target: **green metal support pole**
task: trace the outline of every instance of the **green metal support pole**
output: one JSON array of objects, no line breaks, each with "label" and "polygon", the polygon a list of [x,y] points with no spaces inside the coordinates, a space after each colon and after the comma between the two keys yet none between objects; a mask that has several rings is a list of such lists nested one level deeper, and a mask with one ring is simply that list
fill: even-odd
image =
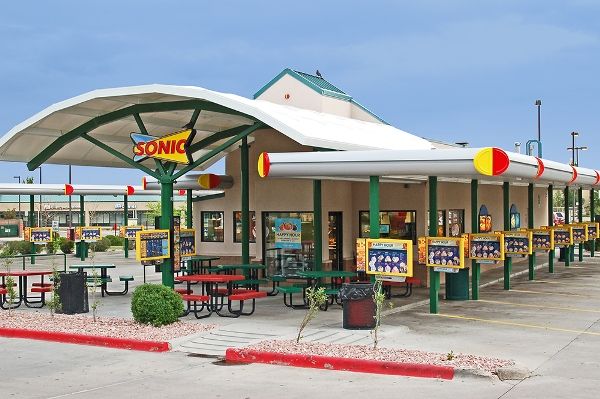
[{"label": "green metal support pole", "polygon": [[[553,185],[549,185],[547,190],[548,200],[548,221],[547,223],[548,227],[552,227],[554,223],[553,210],[553,194],[554,192]],[[555,250],[553,249],[548,252],[548,268],[549,273],[554,273],[554,264]]]},{"label": "green metal support pole", "polygon": [[[429,176],[428,179],[429,214],[429,227],[428,236],[437,236],[438,221],[437,214],[437,176]],[[435,314],[439,313],[439,300],[440,278],[440,273],[435,271],[431,268],[429,271],[430,275],[430,313]]]},{"label": "green metal support pole", "polygon": [[[84,197],[82,194],[80,197],[80,218],[79,225],[80,227],[84,227],[86,223],[85,222],[85,212]],[[85,261],[87,253],[87,243],[82,239],[84,238],[80,237],[81,241],[80,242],[80,259],[81,261]]]},{"label": "green metal support pole", "polygon": [[380,229],[379,216],[380,212],[379,183],[379,176],[370,176],[369,197],[369,202],[370,232],[369,237],[372,239],[378,239],[380,236]]},{"label": "green metal support pole", "polygon": [[315,271],[322,271],[322,254],[323,250],[322,223],[322,185],[321,180],[313,180],[313,196],[314,226],[314,261]]},{"label": "green metal support pole", "polygon": [[[569,188],[565,186],[564,193],[564,202],[565,220],[565,224],[569,224],[570,222],[569,211],[570,213]],[[570,246],[565,246],[564,251],[564,257],[565,265],[566,267],[570,266],[571,255],[570,252]]]},{"label": "green metal support pole", "polygon": [[242,140],[240,155],[241,161],[241,203],[242,241],[242,264],[250,264],[250,237],[249,233],[250,225],[249,196],[249,150],[247,137],[243,137]]},{"label": "green metal support pole", "polygon": [[[173,181],[163,181],[161,183],[161,212],[160,225],[161,229],[171,230],[173,215]],[[172,248],[171,250],[171,258],[164,259],[164,261],[161,266],[162,280],[162,284],[173,289],[174,285],[174,277],[172,261]]]},{"label": "green metal support pole", "polygon": [[[531,182],[528,186],[528,228],[530,229],[534,228],[534,186]],[[529,273],[528,274],[529,280],[535,280],[535,273],[536,255],[533,251],[532,253],[528,258]]]},{"label": "green metal support pole", "polygon": [[[503,205],[504,227],[505,232],[510,230],[510,189],[509,182],[503,182]],[[506,257],[504,261],[504,290],[510,290],[510,276],[512,272],[512,258]]]},{"label": "green metal support pole", "polygon": [[193,226],[193,203],[192,190],[187,190],[186,193],[186,228],[191,229]]},{"label": "green metal support pole", "polygon": [[[595,222],[595,190],[592,188],[590,191],[590,220],[591,222]],[[591,248],[590,253],[591,257],[595,257],[595,250],[596,240],[594,239],[595,240],[590,240],[591,242]]]},{"label": "green metal support pole", "polygon": [[[124,205],[123,222],[123,226],[126,227],[128,226],[128,195],[124,195],[124,200],[123,207]],[[124,240],[124,257],[127,258],[129,257],[129,241],[127,237],[125,237]]]},{"label": "green metal support pole", "polygon": [[[583,188],[580,187],[578,190],[578,219],[579,223],[583,223]],[[579,243],[578,254],[579,263],[583,261],[583,243]]]},{"label": "green metal support pole", "polygon": [[[29,224],[31,228],[36,227],[35,205],[35,200],[34,195],[30,195],[30,202],[29,219]],[[34,243],[31,243],[31,254],[35,254],[36,252]],[[35,264],[35,256],[31,256],[30,261],[32,265]]]},{"label": "green metal support pole", "polygon": [[[471,233],[479,233],[478,212],[478,180],[471,180]],[[472,275],[472,289],[471,293],[472,297],[472,300],[479,300],[480,269],[480,265],[474,260],[471,261]]]}]

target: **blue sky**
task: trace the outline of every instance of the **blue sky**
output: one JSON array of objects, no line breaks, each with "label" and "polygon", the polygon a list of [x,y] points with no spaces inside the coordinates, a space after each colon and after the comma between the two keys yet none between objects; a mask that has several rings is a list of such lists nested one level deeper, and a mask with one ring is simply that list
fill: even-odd
[{"label": "blue sky", "polygon": [[[398,128],[425,137],[447,141],[468,141],[473,146],[495,145],[512,150],[514,141],[525,142],[537,134],[536,98],[542,99],[542,134],[545,158],[569,162],[570,131],[581,132],[577,144],[590,146],[590,151],[580,154],[580,165],[600,169],[598,139],[600,94],[600,2],[589,0],[561,1],[460,1],[429,0],[411,1],[218,1],[37,1],[4,2],[0,18],[0,135],[46,106],[93,89],[152,83],[195,85],[249,97],[285,67],[311,72],[318,68],[326,78]],[[109,173],[101,169],[74,167],[74,183],[139,184],[139,172]],[[0,182],[16,181],[12,177],[34,175],[22,164],[0,163]],[[67,167],[44,166],[43,181],[62,183],[67,179]]]}]

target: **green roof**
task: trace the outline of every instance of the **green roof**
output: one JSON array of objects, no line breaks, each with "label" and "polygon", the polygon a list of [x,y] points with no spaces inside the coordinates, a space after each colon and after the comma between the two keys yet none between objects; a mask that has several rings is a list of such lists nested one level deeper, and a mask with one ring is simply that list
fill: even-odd
[{"label": "green roof", "polygon": [[288,75],[293,77],[318,93],[322,95],[331,97],[350,102],[369,114],[381,122],[388,124],[384,120],[355,100],[349,95],[330,82],[321,77],[314,75],[286,68],[254,94],[253,98],[256,99],[276,82],[280,80],[283,76]]},{"label": "green roof", "polygon": [[328,81],[321,77],[302,72],[298,71],[293,71],[317,86],[325,90],[336,92],[341,94],[346,95],[346,93]]}]

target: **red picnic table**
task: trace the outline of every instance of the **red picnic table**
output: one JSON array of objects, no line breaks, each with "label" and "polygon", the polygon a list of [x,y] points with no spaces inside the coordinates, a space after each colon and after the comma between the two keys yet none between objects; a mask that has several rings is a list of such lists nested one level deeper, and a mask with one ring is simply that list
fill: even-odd
[{"label": "red picnic table", "polygon": [[[249,290],[232,290],[233,282],[246,279],[244,275],[230,274],[192,274],[194,275],[176,276],[175,280],[187,283],[187,292],[182,295],[182,299],[187,302],[187,306],[184,316],[192,312],[199,319],[209,317],[213,312],[222,317],[238,317],[241,315],[249,315],[253,313],[255,308],[255,299],[266,295],[266,293]],[[244,300],[253,300],[252,311],[247,313],[242,312]],[[194,282],[202,283],[202,294],[194,294],[191,287]],[[234,300],[240,301],[240,306],[239,310],[234,310],[231,305]],[[229,314],[222,313],[225,296],[228,300],[227,307]],[[226,284],[226,289],[220,289],[218,284]],[[206,306],[208,314],[200,315]]]},{"label": "red picnic table", "polygon": [[[44,276],[52,275],[52,271],[32,271],[18,270],[20,271],[0,272],[0,276],[2,280],[2,284],[0,286],[0,307],[3,309],[14,308],[19,307],[23,302],[27,307],[34,308],[39,308],[45,305],[45,294],[52,291],[52,283],[44,283]],[[8,289],[6,285],[6,277],[10,276],[19,278],[17,283],[19,291],[18,296],[18,301],[12,302],[9,306]],[[40,283],[32,283],[31,292],[40,293],[40,297],[35,297],[33,302],[28,295],[28,277],[40,277]],[[40,306],[32,306],[36,304]]]}]

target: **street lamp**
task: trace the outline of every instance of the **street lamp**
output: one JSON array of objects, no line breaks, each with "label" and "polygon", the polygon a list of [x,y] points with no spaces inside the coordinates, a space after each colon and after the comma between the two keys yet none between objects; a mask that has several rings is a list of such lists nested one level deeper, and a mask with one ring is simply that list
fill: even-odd
[{"label": "street lamp", "polygon": [[537,106],[537,110],[538,126],[538,142],[541,142],[541,104],[543,103],[539,99],[535,101],[535,106]]},{"label": "street lamp", "polygon": [[574,131],[572,133],[571,131],[572,141],[572,145],[571,147],[567,147],[567,150],[571,150],[572,154],[571,161],[570,165],[574,166],[576,165],[575,150],[576,152],[575,141],[575,137],[579,136],[579,133]]},{"label": "street lamp", "polygon": [[[19,193],[18,198],[18,207],[19,217],[21,217],[21,196]],[[21,181],[21,176],[14,176],[13,178],[17,179],[17,180],[20,185]]]}]

